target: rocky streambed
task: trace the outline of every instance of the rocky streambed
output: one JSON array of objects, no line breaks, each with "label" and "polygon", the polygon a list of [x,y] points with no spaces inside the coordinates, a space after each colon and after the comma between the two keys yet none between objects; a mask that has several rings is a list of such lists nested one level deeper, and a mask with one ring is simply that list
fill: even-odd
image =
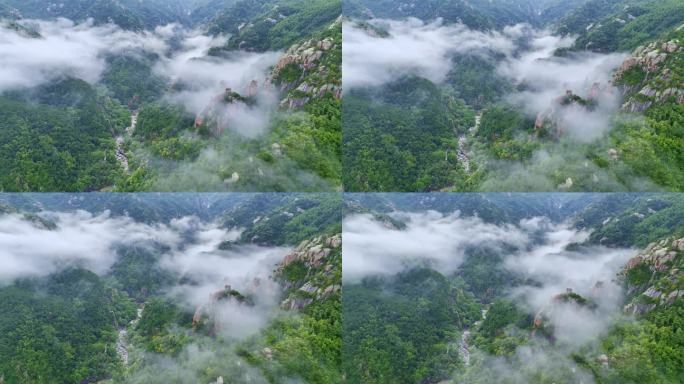
[{"label": "rocky streambed", "polygon": [[116,347],[117,353],[120,357],[124,364],[124,365],[128,365],[129,361],[129,350],[128,329],[136,326],[142,316],[144,306],[137,309],[136,318],[130,322],[128,326],[126,327],[119,328],[117,342]]},{"label": "rocky streambed", "polygon": [[[463,166],[466,173],[470,174],[471,170],[471,162],[467,152],[467,135],[461,135],[458,140],[458,144],[457,157],[459,161]],[[478,112],[475,118],[475,125],[469,129],[470,134],[474,134],[479,128],[481,122],[482,116],[482,112]]]},{"label": "rocky streambed", "polygon": [[[124,149],[125,139],[123,136],[117,136],[116,139],[116,157],[119,162],[127,173],[130,171],[129,160],[126,154]],[[126,137],[131,137],[136,129],[138,118],[139,111],[133,111],[131,115],[131,122],[130,126],[126,128]]]},{"label": "rocky streambed", "polygon": [[[470,350],[469,339],[471,334],[470,330],[465,330],[462,334],[461,339],[459,345],[459,353],[463,362],[466,366],[470,365]],[[474,323],[473,327],[478,328],[486,318],[487,313],[489,309],[483,309],[481,313],[482,316],[481,319]]]}]

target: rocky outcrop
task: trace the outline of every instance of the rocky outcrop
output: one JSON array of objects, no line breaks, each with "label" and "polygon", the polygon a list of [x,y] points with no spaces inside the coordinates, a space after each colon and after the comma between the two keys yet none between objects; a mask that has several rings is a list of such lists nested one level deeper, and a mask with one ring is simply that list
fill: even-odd
[{"label": "rocky outcrop", "polygon": [[570,110],[575,110],[588,112],[595,110],[600,103],[613,98],[613,87],[609,84],[604,84],[596,82],[585,92],[584,97],[574,93],[573,90],[568,89],[565,94],[555,98],[547,109],[538,113],[535,120],[535,131],[540,132],[544,129],[552,134],[557,138],[561,137],[566,130],[566,123],[563,112]]},{"label": "rocky outcrop", "polygon": [[222,92],[215,95],[209,103],[201,112],[196,115],[193,128],[198,129],[208,127],[211,134],[216,137],[221,136],[230,126],[230,121],[236,112],[236,105],[243,104],[253,101],[258,95],[259,91],[259,86],[257,80],[252,80],[244,90],[242,94],[235,92],[232,88],[228,87]]},{"label": "rocky outcrop", "polygon": [[629,58],[625,60],[615,73],[614,78],[615,83],[620,85],[621,92],[626,97],[621,109],[626,112],[641,113],[656,104],[669,100],[674,100],[680,104],[684,104],[684,90],[681,84],[677,83],[673,72],[677,70],[677,61],[684,57],[684,46],[678,38],[661,42],[653,42],[645,46],[638,47]]},{"label": "rocky outcrop", "polygon": [[624,312],[635,315],[641,315],[651,311],[661,305],[670,305],[680,298],[684,297],[684,276],[683,272],[684,262],[684,239],[665,238],[657,242],[651,243],[637,255],[628,261],[620,275],[625,284],[629,301],[624,307]]},{"label": "rocky outcrop", "polygon": [[558,294],[553,297],[548,305],[537,312],[533,321],[533,329],[531,334],[533,337],[539,334],[543,335],[551,341],[554,341],[553,332],[550,320],[554,317],[556,312],[560,306],[572,306],[578,308],[586,308],[592,310],[596,309],[597,305],[592,299],[598,297],[602,294],[602,290],[604,283],[599,281],[595,283],[591,290],[591,297],[587,298],[574,292],[572,288],[567,288],[565,293]]},{"label": "rocky outcrop", "polygon": [[[324,300],[341,292],[341,285],[337,278],[341,267],[341,251],[342,241],[341,234],[328,237],[319,236],[302,242],[291,252],[285,256],[274,272],[275,277],[283,281],[286,294],[281,303],[281,308],[288,310],[299,310],[318,300]],[[305,267],[305,275],[293,277],[288,273],[296,265]]]},{"label": "rocky outcrop", "polygon": [[301,242],[298,246],[283,259],[276,271],[276,275],[280,275],[285,267],[296,261],[302,261],[307,267],[311,269],[320,267],[323,260],[329,256],[333,249],[337,249],[341,247],[342,242],[340,233],[336,235],[328,238],[321,237],[321,236]]},{"label": "rocky outcrop", "polygon": [[[342,93],[341,80],[330,75],[331,71],[326,61],[333,54],[339,54],[341,48],[331,35],[317,40],[312,39],[290,47],[274,67],[270,76],[269,83],[274,83],[285,97],[281,100],[280,107],[288,109],[299,109],[313,100],[323,98],[327,93],[340,100]],[[340,28],[340,20],[330,25],[330,29]]]},{"label": "rocky outcrop", "polygon": [[[220,322],[218,321],[218,313],[217,306],[220,302],[233,301],[242,305],[253,305],[250,298],[233,289],[230,285],[225,285],[224,288],[211,294],[206,303],[197,307],[193,315],[192,322],[193,328],[196,330],[208,325],[208,333],[215,336],[220,330]],[[261,282],[256,278],[251,285],[250,290],[254,291],[260,286]]]}]

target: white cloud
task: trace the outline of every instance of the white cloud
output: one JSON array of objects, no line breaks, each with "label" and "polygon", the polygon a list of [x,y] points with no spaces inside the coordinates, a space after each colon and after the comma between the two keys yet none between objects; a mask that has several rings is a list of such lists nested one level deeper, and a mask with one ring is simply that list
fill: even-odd
[{"label": "white cloud", "polygon": [[[256,137],[266,132],[270,124],[270,115],[278,103],[274,91],[264,85],[270,69],[279,59],[281,52],[252,53],[236,52],[220,57],[208,56],[209,49],[225,45],[228,39],[224,36],[208,36],[199,30],[186,28],[178,24],[159,26],[153,31],[136,32],[126,31],[113,24],[94,26],[91,20],[78,25],[64,18],[56,21],[21,21],[26,25],[40,33],[41,38],[33,38],[9,28],[0,28],[0,93],[8,90],[34,87],[65,77],[75,77],[93,84],[98,82],[106,68],[106,55],[136,55],[149,52],[158,56],[152,69],[155,74],[168,80],[175,87],[164,96],[166,100],[183,106],[192,113],[198,114],[210,107],[225,120],[229,129],[248,137]],[[251,106],[219,103],[227,88],[244,95],[252,80],[257,82],[259,90],[256,104]]]},{"label": "white cloud", "polygon": [[0,92],[12,89],[37,86],[62,77],[71,76],[93,83],[97,82],[105,69],[106,64],[104,58],[105,54],[132,54],[144,51],[163,55],[169,47],[161,37],[151,33],[136,33],[123,30],[113,25],[94,26],[91,20],[77,25],[66,19],[59,19],[55,21],[45,21],[31,20],[21,22],[41,34],[41,38],[33,38],[4,27],[0,29]]},{"label": "white cloud", "polygon": [[[574,139],[584,142],[592,141],[603,136],[611,127],[610,118],[619,106],[619,91],[611,83],[611,72],[622,63],[627,55],[622,53],[602,54],[585,52],[571,53],[566,57],[553,56],[557,49],[571,47],[575,38],[554,36],[547,30],[529,30],[526,37],[530,40],[528,49],[518,55],[507,57],[498,67],[498,73],[510,79],[515,83],[525,85],[525,90],[509,95],[508,100],[515,104],[522,105],[525,111],[532,116],[547,112],[552,113],[563,128]],[[595,99],[598,103],[594,110],[575,105],[564,107],[560,106],[556,100],[564,96],[568,90],[585,99],[590,97],[591,89],[597,84]]]},{"label": "white cloud", "polygon": [[408,222],[406,229],[401,230],[389,228],[369,215],[355,215],[344,219],[343,226],[344,239],[343,258],[343,277],[346,282],[352,282],[371,275],[391,275],[402,271],[408,266],[425,263],[429,263],[438,270],[447,274],[458,268],[463,260],[467,248],[473,246],[481,246],[495,249],[506,243],[518,247],[525,245],[529,240],[525,233],[511,225],[499,226],[487,223],[476,217],[460,217],[458,212],[446,216],[434,211],[424,213],[403,213],[399,215]]},{"label": "white cloud", "polygon": [[[535,314],[542,313],[554,327],[554,335],[558,341],[573,347],[578,347],[595,339],[620,317],[621,288],[615,281],[617,274],[635,252],[630,249],[611,249],[603,247],[592,247],[575,251],[565,251],[568,245],[582,242],[588,238],[588,233],[559,225],[552,228],[545,235],[544,244],[527,251],[506,258],[504,266],[509,270],[538,284],[519,287],[510,292],[512,296],[523,300],[530,312]],[[596,307],[579,305],[572,301],[567,302],[555,300],[556,295],[566,293],[567,288],[589,300]]]},{"label": "white cloud", "polygon": [[[179,304],[191,312],[204,305],[213,304],[214,321],[219,323],[222,334],[234,338],[243,338],[261,330],[278,308],[281,288],[271,277],[274,268],[291,249],[284,247],[263,247],[255,245],[241,245],[225,251],[218,248],[225,241],[236,242],[243,230],[222,228],[219,224],[203,222],[198,217],[190,216],[171,220],[168,225],[139,223],[128,217],[111,217],[108,211],[99,215],[79,211],[69,213],[44,212],[39,214],[57,224],[57,228],[49,229],[20,215],[12,214],[0,216],[0,284],[9,284],[20,278],[47,276],[69,267],[83,267],[101,275],[107,274],[118,257],[117,250],[122,246],[164,245],[169,248],[161,256],[158,266],[179,277],[181,282],[169,288],[165,294],[176,299]],[[233,300],[220,301],[212,304],[212,296],[227,286],[250,297],[253,305],[246,305]]]},{"label": "white cloud", "polygon": [[343,58],[343,82],[345,89],[369,86],[379,86],[404,75],[417,75],[438,83],[443,81],[452,67],[451,56],[456,53],[464,53],[473,54],[491,52],[510,54],[515,46],[508,36],[498,32],[484,32],[472,30],[461,24],[443,25],[440,19],[429,24],[417,19],[411,18],[403,21],[387,20],[371,20],[371,24],[389,33],[388,37],[371,36],[368,31],[349,22],[343,24],[344,41]]},{"label": "white cloud", "polygon": [[108,212],[96,216],[82,210],[74,213],[54,213],[44,214],[59,225],[56,230],[48,230],[17,215],[5,215],[0,218],[0,282],[5,283],[24,277],[45,276],[71,266],[80,266],[101,274],[106,273],[116,260],[116,245],[144,245],[158,242],[176,246],[180,240],[179,235],[164,225],[149,225],[138,223],[127,217],[110,217]]},{"label": "white cloud", "polygon": [[[380,37],[352,22],[344,23],[343,73],[345,89],[361,87],[377,87],[407,75],[420,76],[440,84],[453,69],[452,57],[457,54],[473,54],[489,56],[498,61],[497,74],[506,77],[516,84],[525,86],[525,90],[508,95],[508,101],[522,106],[525,112],[534,117],[547,111],[571,138],[584,142],[590,142],[603,136],[611,127],[610,118],[619,106],[619,92],[611,83],[611,74],[626,58],[627,54],[572,53],[565,57],[553,56],[558,49],[572,47],[576,38],[555,36],[548,30],[537,30],[527,24],[507,26],[500,32],[487,32],[472,30],[461,24],[443,25],[440,19],[429,24],[413,18],[401,21],[376,19],[368,23],[388,33],[389,37]],[[598,84],[600,89],[595,96],[598,102],[594,110],[576,106],[561,107],[555,100],[565,96],[567,89],[587,100],[594,84]]]},{"label": "white cloud", "polygon": [[[353,283],[366,276],[379,275],[393,275],[411,267],[428,263],[434,269],[446,275],[455,272],[466,257],[469,249],[484,247],[500,251],[504,259],[502,267],[531,283],[511,289],[508,294],[519,302],[532,316],[541,313],[552,323],[556,340],[570,346],[576,347],[594,340],[620,316],[621,288],[614,280],[620,269],[635,252],[630,249],[610,249],[602,247],[592,247],[569,251],[568,245],[582,243],[588,239],[590,233],[577,230],[565,223],[557,224],[544,217],[537,217],[520,221],[518,225],[486,223],[476,217],[461,217],[457,214],[445,215],[434,212],[418,213],[397,213],[407,224],[404,230],[395,229],[369,215],[353,215],[344,220],[343,278],[346,283]],[[593,305],[583,306],[554,299],[568,288],[588,299]],[[509,245],[504,252],[502,245]]]}]

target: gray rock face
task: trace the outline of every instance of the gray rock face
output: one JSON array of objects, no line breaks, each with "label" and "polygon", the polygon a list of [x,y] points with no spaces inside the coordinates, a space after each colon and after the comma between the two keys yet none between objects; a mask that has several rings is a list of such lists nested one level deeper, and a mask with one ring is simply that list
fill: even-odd
[{"label": "gray rock face", "polygon": [[313,302],[313,298],[296,298],[290,297],[285,300],[281,305],[281,309],[286,310],[300,310],[311,304]]},{"label": "gray rock face", "polygon": [[656,299],[660,298],[662,294],[662,293],[653,287],[649,287],[643,294],[644,295],[651,298]]},{"label": "gray rock face", "polygon": [[643,112],[651,106],[653,105],[653,101],[644,101],[640,102],[632,100],[631,100],[623,104],[623,105],[621,109],[626,112],[635,113],[641,113]]},{"label": "gray rock face", "polygon": [[667,304],[673,304],[675,300],[676,300],[679,298],[684,297],[684,290],[675,290],[668,295],[666,299]]},{"label": "gray rock face", "polygon": [[294,98],[288,97],[281,102],[280,105],[283,108],[294,109],[298,109],[302,107],[308,103],[311,99],[310,97],[296,98]]},{"label": "gray rock face", "polygon": [[637,315],[642,315],[647,313],[651,311],[656,308],[656,304],[648,304],[634,303],[630,303],[624,307],[624,311],[626,314]]},{"label": "gray rock face", "polygon": [[310,283],[311,282],[307,282],[306,284],[299,288],[299,290],[310,294],[314,293],[318,291],[318,288]]},{"label": "gray rock face", "polygon": [[684,238],[683,238],[681,239],[680,239],[673,241],[672,246],[672,248],[677,250],[681,252],[684,252]]},{"label": "gray rock face", "polygon": [[301,281],[287,281],[285,290],[296,289],[295,293],[289,295],[281,304],[281,308],[287,310],[299,310],[311,304],[315,300],[323,300],[340,291],[342,286],[336,284],[326,285],[321,284],[330,284],[330,279],[335,273],[335,263],[331,257],[334,249],[340,249],[342,240],[340,233],[327,238],[322,236],[302,241],[298,247],[286,256],[274,272],[276,277],[281,276],[286,267],[295,262],[303,262],[307,269],[306,277]]},{"label": "gray rock face", "polygon": [[648,86],[646,86],[638,93],[647,97],[653,97],[655,96],[657,91]]},{"label": "gray rock face", "polygon": [[676,40],[671,40],[667,42],[659,43],[654,42],[648,45],[637,48],[630,57],[625,60],[616,72],[614,79],[619,84],[625,74],[634,68],[638,68],[646,73],[645,79],[640,84],[622,85],[621,90],[624,95],[636,93],[639,97],[628,99],[622,106],[623,111],[635,113],[642,113],[655,103],[659,103],[669,99],[674,96],[678,103],[684,103],[684,92],[675,87],[666,88],[659,84],[666,84],[672,78],[672,71],[668,68],[664,68],[665,64],[673,53],[681,51],[680,41]]},{"label": "gray rock face", "polygon": [[684,297],[684,290],[680,283],[682,276],[680,269],[684,248],[684,239],[665,238],[650,244],[636,256],[629,260],[620,276],[626,277],[630,271],[637,267],[642,268],[646,267],[650,273],[639,280],[628,281],[627,292],[628,297],[632,297],[632,302],[623,307],[626,314],[641,315],[649,312],[662,305],[671,305],[677,300]]}]

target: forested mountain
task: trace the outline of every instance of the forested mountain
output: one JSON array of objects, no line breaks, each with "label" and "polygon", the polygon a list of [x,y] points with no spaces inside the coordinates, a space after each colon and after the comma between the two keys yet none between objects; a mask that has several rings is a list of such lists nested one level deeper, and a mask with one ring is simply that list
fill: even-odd
[{"label": "forested mountain", "polygon": [[335,195],[266,194],[262,195],[186,194],[103,194],[69,195],[37,194],[33,195],[0,195],[0,225],[3,267],[0,271],[0,331],[0,383],[280,383],[284,382],[341,383],[341,303],[341,200]]},{"label": "forested mountain", "polygon": [[684,6],[678,1],[616,0],[541,1],[510,0],[470,1],[384,2],[356,0],[345,4],[345,52],[344,141],[345,189],[349,191],[645,191],[682,190],[682,96],[681,61]]},{"label": "forested mountain", "polygon": [[345,241],[344,261],[343,334],[344,370],[350,383],[672,383],[681,381],[684,374],[681,358],[684,346],[678,332],[683,320],[683,292],[681,267],[684,257],[684,198],[675,194],[585,194],[581,195],[545,194],[413,194],[411,199],[395,193],[368,197],[353,194],[346,197],[347,213],[343,226]]},{"label": "forested mountain", "polygon": [[125,29],[133,29],[140,30],[170,23],[187,21],[188,14],[191,10],[191,1],[183,0],[150,0],[146,1],[128,0],[73,0],[61,2],[46,0],[2,0],[3,7],[10,10],[10,14],[18,18],[41,19],[56,18],[60,17],[77,21],[81,21],[91,18],[97,23],[106,23],[113,22]]},{"label": "forested mountain", "polygon": [[0,32],[3,36],[0,99],[2,106],[2,191],[89,191],[98,190],[143,191],[305,190],[328,191],[339,189],[341,184],[341,46],[340,1],[321,0],[313,4],[304,0],[234,1],[68,1],[0,1]]}]

